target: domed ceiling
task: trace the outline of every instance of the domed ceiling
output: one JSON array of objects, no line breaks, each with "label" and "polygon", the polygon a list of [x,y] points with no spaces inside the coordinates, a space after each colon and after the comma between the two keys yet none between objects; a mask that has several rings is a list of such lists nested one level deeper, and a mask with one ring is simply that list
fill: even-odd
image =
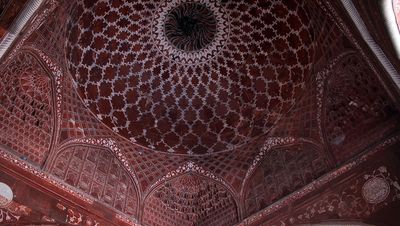
[{"label": "domed ceiling", "polygon": [[132,142],[156,151],[195,155],[212,153],[231,150],[268,131],[280,117],[288,111],[301,94],[310,73],[314,51],[313,31],[304,1],[221,1],[205,0],[197,1],[171,0],[167,1],[78,1],[69,26],[66,55],[68,67],[75,81],[79,95],[94,114],[106,125]]},{"label": "domed ceiling", "polygon": [[[398,201],[400,192],[393,184],[398,182],[398,160],[392,150],[400,150],[400,118],[398,90],[383,66],[371,52],[340,1],[266,0],[142,0],[44,0],[0,61],[0,99],[0,181],[9,184],[15,194],[12,201],[32,209],[30,214],[17,219],[19,225],[37,222],[65,225],[196,225],[200,226],[263,225],[300,225],[334,219],[367,219]],[[365,182],[377,177],[386,178],[391,192],[379,203],[372,203],[363,195]],[[14,219],[1,218],[1,213],[8,210],[0,206],[0,224],[13,224]],[[364,20],[373,37],[381,31]],[[366,4],[366,13],[375,12],[376,3]],[[382,36],[384,53],[388,41]]]}]

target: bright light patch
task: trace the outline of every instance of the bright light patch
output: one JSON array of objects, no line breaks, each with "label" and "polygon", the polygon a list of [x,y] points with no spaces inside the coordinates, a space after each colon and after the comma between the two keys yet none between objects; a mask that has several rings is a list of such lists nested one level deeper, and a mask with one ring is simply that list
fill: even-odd
[{"label": "bright light patch", "polygon": [[7,184],[0,182],[0,208],[3,208],[8,206],[11,202],[13,198],[13,193],[11,189]]},{"label": "bright light patch", "polygon": [[383,3],[383,10],[384,14],[392,41],[396,51],[398,58],[400,58],[400,0],[384,0]]}]

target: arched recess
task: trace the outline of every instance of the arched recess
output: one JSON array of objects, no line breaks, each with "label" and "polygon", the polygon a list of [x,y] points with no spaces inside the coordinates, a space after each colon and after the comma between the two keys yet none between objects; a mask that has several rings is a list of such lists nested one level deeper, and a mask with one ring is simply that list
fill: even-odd
[{"label": "arched recess", "polygon": [[339,164],[345,161],[359,153],[368,145],[383,136],[387,133],[394,130],[399,123],[399,113],[393,103],[385,89],[381,84],[377,76],[365,62],[361,56],[356,53],[352,53],[345,56],[333,67],[326,80],[324,86],[322,118],[322,127],[324,139],[328,146],[331,150],[336,162]]},{"label": "arched recess", "polygon": [[54,79],[46,67],[32,51],[24,50],[19,53],[13,58],[9,60],[4,68],[0,69],[1,78],[0,83],[0,140],[1,144],[6,146],[22,158],[40,167],[43,165],[51,149],[52,149],[56,125],[55,112],[55,92]]},{"label": "arched recess", "polygon": [[49,169],[49,172],[67,183],[93,197],[99,201],[126,214],[137,218],[138,214],[139,199],[138,190],[131,176],[125,169],[123,165],[113,154],[109,149],[92,145],[82,144],[73,144],[62,148],[58,153]]},{"label": "arched recess", "polygon": [[209,178],[193,172],[189,172],[175,177],[156,187],[145,197],[144,201],[142,221],[144,225],[160,226],[177,225],[185,226],[187,225],[210,226],[214,225],[223,226],[228,226],[236,224],[239,220],[239,216],[238,212],[237,203],[233,195],[230,190],[218,182]]},{"label": "arched recess", "polygon": [[329,171],[329,166],[323,154],[315,144],[308,142],[302,142],[300,143],[282,146],[275,148],[265,154],[258,167],[253,173],[245,185],[242,196],[244,213],[245,217],[255,213],[270,205],[279,199],[297,190],[311,182],[325,173]]}]

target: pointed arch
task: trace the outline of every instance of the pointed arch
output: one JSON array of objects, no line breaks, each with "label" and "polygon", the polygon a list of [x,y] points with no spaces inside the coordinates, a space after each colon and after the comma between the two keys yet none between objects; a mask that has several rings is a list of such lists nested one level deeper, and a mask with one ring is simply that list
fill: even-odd
[{"label": "pointed arch", "polygon": [[229,225],[236,224],[240,220],[238,208],[238,204],[231,190],[218,181],[209,177],[202,175],[197,172],[190,171],[175,175],[152,189],[146,196],[143,203],[143,211],[141,220],[144,224],[153,225]]},{"label": "pointed arch", "polygon": [[138,188],[131,174],[126,169],[122,162],[118,159],[110,149],[105,147],[84,143],[70,143],[61,147],[49,168],[49,172],[65,182],[81,190],[99,201],[128,215],[137,218],[140,204],[140,196]]},{"label": "pointed arch", "polygon": [[7,146],[23,159],[37,166],[42,167],[54,144],[54,134],[56,133],[55,84],[54,78],[49,70],[35,52],[27,50],[23,50],[17,54],[7,62],[6,66],[0,71],[2,78],[0,82],[0,88],[3,92],[0,95],[0,109],[1,113],[0,121],[0,125],[6,125],[1,128],[0,133],[0,137],[1,143]]},{"label": "pointed arch", "polygon": [[[379,80],[377,75],[370,69],[370,67],[358,53],[349,53],[338,60],[327,74],[324,83],[324,92],[322,96],[321,126],[323,129],[322,134],[326,143],[327,148],[329,148],[337,164],[343,163],[346,160],[353,157],[361,152],[366,147],[380,136],[393,130],[398,124],[398,111]],[[359,142],[361,139],[368,142]]]},{"label": "pointed arch", "polygon": [[298,142],[274,147],[265,154],[257,167],[250,176],[243,188],[242,195],[241,193],[243,209],[247,211],[243,215],[248,216],[257,212],[270,205],[279,199],[289,194],[294,191],[303,187],[329,170],[328,164],[323,154],[316,145],[307,141],[303,140]]}]

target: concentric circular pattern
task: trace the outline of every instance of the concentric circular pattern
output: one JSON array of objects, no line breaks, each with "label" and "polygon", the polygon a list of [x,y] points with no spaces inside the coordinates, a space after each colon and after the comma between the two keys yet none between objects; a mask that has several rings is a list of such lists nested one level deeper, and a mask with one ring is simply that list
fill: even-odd
[{"label": "concentric circular pattern", "polygon": [[216,19],[213,13],[205,4],[189,2],[180,5],[169,12],[166,18],[165,25],[165,34],[169,41],[180,50],[187,51],[194,51],[201,50],[212,42],[215,36],[217,29],[217,24]]},{"label": "concentric circular pattern", "polygon": [[29,96],[36,99],[40,101],[49,102],[49,97],[48,93],[49,85],[51,82],[49,78],[44,76],[36,76],[40,73],[38,69],[34,68],[35,71],[26,71],[22,72],[19,76],[20,81],[20,85]]},{"label": "concentric circular pattern", "polygon": [[[234,1],[222,2],[209,0],[189,1],[182,0],[158,1],[87,1],[79,0],[69,25],[69,36],[66,44],[69,69],[75,80],[79,94],[94,114],[116,132],[136,143],[156,150],[184,154],[203,154],[231,150],[268,131],[281,115],[287,112],[301,93],[308,78],[314,50],[313,33],[304,0],[278,1]],[[216,25],[215,37],[211,39],[214,22],[207,23],[207,35],[200,32],[196,37],[207,37],[198,45],[186,44],[180,49],[167,40],[165,26],[170,14],[184,6],[197,13],[205,10],[204,18],[215,17]],[[188,25],[184,25],[186,30],[197,31],[192,20]],[[212,40],[209,44],[205,40]]]},{"label": "concentric circular pattern", "polygon": [[152,25],[152,30],[154,38],[154,43],[162,54],[168,57],[178,63],[187,64],[197,64],[209,61],[209,59],[215,57],[225,45],[225,42],[228,38],[229,29],[228,18],[223,7],[220,4],[218,0],[203,0],[200,2],[194,2],[182,0],[169,0],[159,4],[157,10],[154,14],[154,19]]},{"label": "concentric circular pattern", "polygon": [[362,194],[364,198],[368,203],[375,204],[383,202],[388,196],[390,192],[390,186],[387,180],[383,178],[378,177],[374,177],[365,182],[365,183],[362,188]]}]

